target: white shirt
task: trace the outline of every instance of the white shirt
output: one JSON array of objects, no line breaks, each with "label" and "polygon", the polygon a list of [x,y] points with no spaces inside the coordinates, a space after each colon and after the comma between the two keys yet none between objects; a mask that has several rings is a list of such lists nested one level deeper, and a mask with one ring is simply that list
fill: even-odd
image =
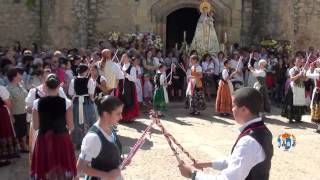
[{"label": "white shirt", "polygon": [[214,58],[214,73],[215,75],[219,75],[221,72],[222,74],[222,72],[224,68],[224,63],[222,59],[222,61],[217,58]]},{"label": "white shirt", "polygon": [[[86,135],[83,139],[81,147],[81,152],[79,156],[80,159],[90,162],[99,155],[99,154],[101,150],[101,142],[99,137],[96,133],[90,132],[86,134]],[[98,123],[97,122],[93,125],[95,126],[101,131],[104,136],[108,141],[113,143],[114,141],[114,137],[111,136],[106,133],[103,129],[99,127]]]},{"label": "white shirt", "polygon": [[[129,74],[127,74],[126,79],[127,77],[129,81],[136,82],[137,80],[137,71],[135,67],[133,65],[130,70]],[[124,64],[122,68],[123,71],[129,70],[127,69],[130,67],[130,63],[126,64]]]},{"label": "white shirt", "polygon": [[[121,67],[116,63],[110,60],[107,60],[103,68],[103,70],[100,70],[100,72],[99,73],[104,76],[107,80],[107,87],[114,88],[118,87],[117,86],[117,80],[122,79],[124,79],[124,76],[122,70],[121,72]],[[101,62],[98,62],[97,64],[99,68],[99,70],[101,66]]]},{"label": "white shirt", "polygon": [[9,91],[6,89],[6,87],[0,85],[0,96],[3,101],[8,100],[10,96],[10,95]]},{"label": "white shirt", "polygon": [[115,75],[117,80],[124,79],[124,75],[122,71],[121,70],[121,65],[116,63],[113,63],[112,70]]},{"label": "white shirt", "polygon": [[[90,95],[94,95],[95,87],[95,82],[90,78],[88,81],[87,87],[88,89],[88,94]],[[72,79],[70,85],[69,84],[69,88],[68,92],[70,96],[71,96],[75,95],[74,84],[74,80],[76,79]],[[77,77],[79,78],[83,78],[85,77],[79,76]]]},{"label": "white shirt", "polygon": [[203,72],[209,74],[213,74],[214,72],[214,63],[211,61],[207,62],[205,61],[201,63],[202,68]]},{"label": "white shirt", "polygon": [[258,77],[265,77],[266,75],[266,74],[265,70],[258,69],[254,69],[256,70],[252,71],[253,76]]},{"label": "white shirt", "polygon": [[[32,108],[33,106],[34,101],[36,98],[36,90],[37,88],[39,93],[38,93],[40,97],[42,97],[46,96],[44,92],[42,90],[42,85],[41,85],[36,88],[32,88],[28,93],[27,97],[25,99],[26,105],[28,108]],[[62,87],[60,87],[58,92],[59,96],[63,98],[67,98],[67,97]]]},{"label": "white shirt", "polygon": [[222,76],[223,80],[227,81],[230,75],[229,74],[228,70],[227,69],[223,69],[222,74]]},{"label": "white shirt", "polygon": [[[243,80],[243,75],[242,71],[243,67],[243,62],[240,62],[236,60],[231,60],[230,63],[231,68],[235,69],[236,71],[237,65],[238,67],[238,71],[240,71],[240,75],[238,72],[235,76],[234,74],[234,78],[230,81],[238,81],[243,82],[244,78]],[[239,67],[238,65],[239,64]]]},{"label": "white shirt", "polygon": [[297,75],[297,71],[299,74],[301,71],[301,69],[296,66],[295,66],[289,70],[289,77],[293,77],[293,76]]},{"label": "white shirt", "polygon": [[[265,153],[262,147],[255,139],[248,135],[247,135],[240,138],[233,151],[231,155],[225,158],[217,159],[212,162],[212,168],[219,170],[222,170],[219,175],[209,175],[202,172],[197,172],[195,180],[245,180],[249,173],[252,168],[261,162],[265,161]],[[244,130],[248,126],[253,123],[261,121],[261,118],[257,118],[246,123],[239,128],[240,131]]]},{"label": "white shirt", "polygon": [[[66,103],[66,110],[71,107],[72,103],[72,101],[68,99],[65,99]],[[38,110],[38,105],[39,99],[36,99],[33,103],[33,109]]]},{"label": "white shirt", "polygon": [[313,72],[312,73],[310,69],[309,69],[306,74],[307,77],[312,79],[315,80],[319,80],[320,78],[320,68],[315,68]]},{"label": "white shirt", "polygon": [[159,66],[164,63],[164,62],[163,58],[154,57],[154,64],[157,66]]}]

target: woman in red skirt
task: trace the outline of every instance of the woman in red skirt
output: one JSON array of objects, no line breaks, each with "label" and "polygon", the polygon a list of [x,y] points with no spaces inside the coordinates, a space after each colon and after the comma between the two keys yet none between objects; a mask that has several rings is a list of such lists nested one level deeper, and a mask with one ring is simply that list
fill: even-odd
[{"label": "woman in red skirt", "polygon": [[[120,80],[119,83],[116,93],[116,96],[118,96],[120,100],[124,103],[124,107],[122,117],[124,118],[120,121],[127,122],[132,122],[135,118],[139,116],[139,106],[136,88],[135,83],[137,80],[136,72],[136,68],[131,64],[129,58],[127,54],[123,54],[121,60],[122,64],[123,62],[122,70],[124,74],[124,79]],[[134,59],[135,61],[138,59]]]},{"label": "woman in red skirt", "polygon": [[8,109],[8,107],[10,104],[9,95],[10,95],[6,88],[4,86],[0,86],[0,167],[5,165],[9,165],[10,163],[9,159],[15,157],[19,157],[17,146],[15,139],[13,128],[10,117]]},{"label": "woman in red skirt", "polygon": [[62,98],[58,95],[60,84],[58,77],[51,73],[47,78],[45,83],[47,90],[47,96],[34,101],[33,113],[33,126],[35,130],[39,130],[32,157],[31,172],[31,180],[57,179],[72,180],[76,175],[76,163],[73,145],[69,134],[73,127],[72,113],[71,104],[72,104],[70,100]]}]

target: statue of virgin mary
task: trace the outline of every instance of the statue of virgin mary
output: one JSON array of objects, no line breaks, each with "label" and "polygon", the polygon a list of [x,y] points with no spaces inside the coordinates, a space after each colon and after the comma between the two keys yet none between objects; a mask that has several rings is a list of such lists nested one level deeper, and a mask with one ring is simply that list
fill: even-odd
[{"label": "statue of virgin mary", "polygon": [[208,53],[212,55],[217,55],[217,54],[220,50],[219,43],[216,32],[214,26],[214,22],[211,11],[211,7],[210,3],[205,0],[200,5],[200,9],[201,15],[198,21],[194,37],[191,45],[191,49],[193,49],[197,50],[200,55],[202,55],[206,53]]}]

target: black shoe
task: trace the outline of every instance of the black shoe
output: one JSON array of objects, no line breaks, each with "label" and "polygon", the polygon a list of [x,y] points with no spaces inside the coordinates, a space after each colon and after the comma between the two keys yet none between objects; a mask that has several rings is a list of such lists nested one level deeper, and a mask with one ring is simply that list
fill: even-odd
[{"label": "black shoe", "polygon": [[7,166],[11,164],[11,162],[7,160],[1,160],[0,163],[0,167],[2,167]]},{"label": "black shoe", "polygon": [[16,153],[12,154],[11,154],[7,156],[8,159],[21,158],[20,154]]},{"label": "black shoe", "polygon": [[288,123],[291,124],[295,122],[291,119],[290,118]]},{"label": "black shoe", "polygon": [[200,112],[195,112],[192,114],[196,115],[200,115]]},{"label": "black shoe", "polygon": [[294,122],[298,123],[302,123],[302,121],[301,120],[297,120]]},{"label": "black shoe", "polygon": [[29,150],[22,149],[21,148],[20,153],[23,153],[28,154],[29,152]]}]

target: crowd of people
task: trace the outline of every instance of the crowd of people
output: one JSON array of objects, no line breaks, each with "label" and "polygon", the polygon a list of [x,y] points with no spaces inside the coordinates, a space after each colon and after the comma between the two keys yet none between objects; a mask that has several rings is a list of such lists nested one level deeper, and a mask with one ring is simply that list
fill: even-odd
[{"label": "crowd of people", "polygon": [[[0,166],[9,165],[12,158],[19,158],[21,153],[29,153],[31,166],[30,175],[32,179],[71,178],[77,175],[77,169],[89,176],[102,178],[119,176],[119,171],[109,171],[118,167],[121,160],[121,145],[117,137],[115,125],[119,122],[131,122],[139,116],[141,109],[154,109],[160,117],[165,115],[166,106],[171,101],[183,101],[190,114],[197,116],[206,108],[206,104],[211,103],[216,105],[214,112],[222,116],[230,116],[232,112],[232,93],[236,90],[245,87],[254,87],[259,91],[262,97],[262,110],[267,113],[271,112],[271,103],[283,108],[283,116],[288,118],[289,123],[301,122],[301,116],[310,110],[313,122],[320,123],[320,62],[318,58],[320,54],[311,47],[306,51],[299,51],[293,55],[285,50],[279,51],[263,47],[241,48],[234,44],[232,51],[226,53],[221,51],[216,55],[205,54],[200,58],[195,49],[189,53],[175,49],[170,50],[165,57],[161,50],[151,45],[144,49],[139,47],[134,43],[126,44],[124,50],[118,51],[119,47],[111,47],[107,49],[103,42],[99,42],[98,47],[91,49],[63,49],[56,51],[38,48],[35,43],[31,49],[22,49],[19,43],[10,48],[0,48],[0,158]],[[81,150],[78,163],[76,168],[75,149]],[[99,144],[99,148],[92,148],[93,144]],[[316,132],[320,132],[320,124]]]}]

